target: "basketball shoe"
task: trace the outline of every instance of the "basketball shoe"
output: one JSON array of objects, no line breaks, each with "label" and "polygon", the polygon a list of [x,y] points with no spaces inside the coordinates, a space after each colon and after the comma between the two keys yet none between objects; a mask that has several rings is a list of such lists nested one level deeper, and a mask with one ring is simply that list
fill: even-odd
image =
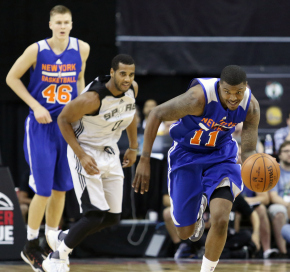
[{"label": "basketball shoe", "polygon": [[52,254],[54,253],[50,253],[47,258],[43,261],[42,265],[45,272],[64,272],[68,271],[67,268],[66,260],[57,258],[52,258]]},{"label": "basketball shoe", "polygon": [[46,258],[49,254],[50,252],[51,254],[52,250],[48,244],[46,238],[44,238],[40,244],[40,247],[42,251],[43,258],[46,259]]},{"label": "basketball shoe", "polygon": [[31,266],[32,269],[36,272],[43,272],[42,263],[44,259],[43,258],[42,254],[42,250],[39,245],[39,238],[32,240],[26,242],[26,243],[23,250],[21,252],[21,256],[24,261]]},{"label": "basketball shoe", "polygon": [[[67,231],[63,232],[62,230],[57,231],[49,230],[46,236],[46,239],[49,246],[53,251],[56,251],[60,245],[65,236],[67,235]],[[66,261],[66,272],[70,271],[70,265],[69,258],[67,258]],[[62,236],[62,240],[58,239]]]},{"label": "basketball shoe", "polygon": [[189,238],[192,242],[195,242],[199,240],[202,236],[204,232],[205,226],[204,220],[203,217],[203,213],[205,212],[207,205],[207,199],[206,195],[203,195],[202,198],[200,208],[198,215],[198,218],[196,223],[195,226],[194,234]]}]

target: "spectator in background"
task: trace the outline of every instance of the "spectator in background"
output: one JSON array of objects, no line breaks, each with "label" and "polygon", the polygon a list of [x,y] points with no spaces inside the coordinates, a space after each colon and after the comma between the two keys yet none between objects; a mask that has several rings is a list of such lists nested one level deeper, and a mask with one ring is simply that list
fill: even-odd
[{"label": "spectator in background", "polygon": [[157,134],[158,136],[162,136],[169,135],[170,126],[177,121],[165,121],[163,122],[162,122],[159,129]]},{"label": "spectator in background", "polygon": [[[258,193],[252,191],[245,186],[244,187],[242,194],[247,202],[257,213],[259,217],[260,223],[260,239],[263,251],[263,259],[273,258],[277,258],[278,249],[271,249],[271,228],[266,206],[268,205],[270,201],[268,192],[264,192]],[[237,163],[242,165],[241,156],[241,146],[242,145],[238,144],[239,148],[238,155],[238,159]]]},{"label": "spectator in background", "polygon": [[[145,129],[147,120],[150,113],[152,109],[156,107],[157,105],[157,104],[156,100],[152,99],[149,99],[145,101],[143,108],[143,114],[144,118],[142,124],[143,131]],[[164,127],[163,123],[161,123],[159,127],[158,132],[163,131]]]},{"label": "spectator in background", "polygon": [[281,145],[284,141],[290,141],[290,112],[288,112],[286,121],[287,125],[286,127],[283,127],[279,129],[274,133],[275,150],[277,153]]},{"label": "spectator in background", "polygon": [[286,242],[283,238],[281,234],[282,227],[287,223],[289,218],[290,212],[290,141],[286,141],[280,146],[278,154],[280,161],[280,178],[276,186],[269,192],[270,196],[270,199],[273,204],[269,206],[269,212],[273,227],[274,235],[276,242],[278,248],[280,252],[280,257],[287,257],[287,253]]},{"label": "spectator in background", "polygon": [[144,104],[142,113],[143,113],[144,118],[142,124],[142,128],[145,129],[146,123],[149,115],[152,109],[156,107],[157,106],[157,102],[153,99],[150,99],[146,100]]}]

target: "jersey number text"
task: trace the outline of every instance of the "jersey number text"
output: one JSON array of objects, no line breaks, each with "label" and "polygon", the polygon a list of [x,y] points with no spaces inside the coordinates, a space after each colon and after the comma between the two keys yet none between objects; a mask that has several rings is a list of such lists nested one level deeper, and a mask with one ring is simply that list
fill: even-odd
[{"label": "jersey number text", "polygon": [[[195,145],[200,145],[201,137],[204,132],[203,130],[197,130],[194,135],[190,140],[190,144]],[[207,143],[204,145],[210,147],[214,147],[216,143],[217,136],[219,132],[220,131],[209,132],[209,139]]]},{"label": "jersey number text", "polygon": [[56,101],[60,104],[67,104],[70,100],[71,102],[71,93],[73,89],[72,88],[70,85],[66,84],[61,85],[57,87],[57,85],[56,84],[52,84],[42,91],[42,95],[45,99],[46,97],[46,102],[52,104],[56,103]]}]

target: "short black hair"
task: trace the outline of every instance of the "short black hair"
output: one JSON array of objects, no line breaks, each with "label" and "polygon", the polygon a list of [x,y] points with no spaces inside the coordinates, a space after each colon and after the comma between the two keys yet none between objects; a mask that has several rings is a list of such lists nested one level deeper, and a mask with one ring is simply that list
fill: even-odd
[{"label": "short black hair", "polygon": [[225,81],[227,83],[232,86],[235,86],[241,83],[242,83],[246,84],[247,80],[246,74],[244,70],[239,66],[235,65],[229,65],[224,68],[221,73],[220,80],[221,83]]},{"label": "short black hair", "polygon": [[119,66],[119,62],[120,63],[127,65],[131,65],[136,63],[135,62],[133,58],[129,55],[125,54],[120,54],[116,56],[115,56],[112,61],[111,66],[112,67],[114,71],[118,70]]},{"label": "short black hair", "polygon": [[286,146],[290,145],[290,141],[284,141],[281,145],[279,149],[278,154],[280,155],[283,148]]}]

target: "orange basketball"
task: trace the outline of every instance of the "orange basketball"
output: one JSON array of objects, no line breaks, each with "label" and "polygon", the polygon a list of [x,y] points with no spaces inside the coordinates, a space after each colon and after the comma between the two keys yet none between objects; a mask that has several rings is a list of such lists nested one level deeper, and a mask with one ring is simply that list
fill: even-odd
[{"label": "orange basketball", "polygon": [[247,158],[242,165],[241,172],[242,180],[246,187],[255,192],[266,192],[272,189],[277,183],[279,179],[280,175],[280,168],[275,158],[270,155],[263,153],[256,153]]}]

